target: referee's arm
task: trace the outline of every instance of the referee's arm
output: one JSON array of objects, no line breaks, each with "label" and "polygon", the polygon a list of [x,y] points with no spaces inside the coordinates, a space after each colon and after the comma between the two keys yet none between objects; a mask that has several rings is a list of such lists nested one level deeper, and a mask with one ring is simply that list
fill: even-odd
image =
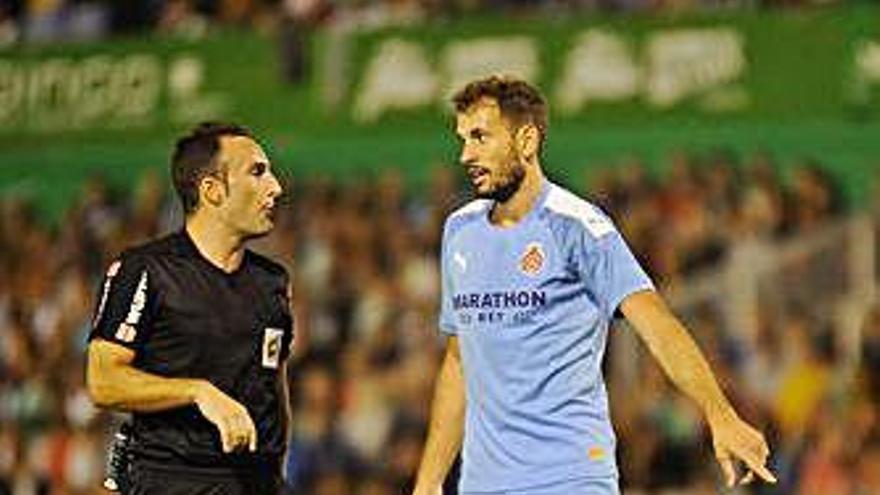
[{"label": "referee's arm", "polygon": [[95,339],[88,345],[87,386],[91,398],[98,407],[141,412],[151,412],[189,405],[196,405],[200,411],[219,431],[224,453],[246,447],[252,452],[256,450],[257,436],[255,427],[245,407],[219,390],[206,380],[182,378],[168,378],[141,371],[131,365],[136,352],[117,344],[100,339]]},{"label": "referee's arm", "polygon": [[196,405],[204,417],[218,428],[224,453],[241,448],[256,450],[256,429],[245,407],[228,396],[205,380],[182,377],[173,378],[151,374],[135,368],[133,362],[142,343],[149,333],[156,295],[146,264],[140,257],[124,255],[109,267],[103,283],[88,347],[86,371],[87,390],[96,406],[136,412],[152,412],[189,405]]},{"label": "referee's arm", "polygon": [[209,384],[202,380],[162,377],[141,371],[131,366],[136,355],[134,351],[118,344],[101,339],[95,339],[89,344],[88,351],[87,380],[88,390],[94,403],[100,407],[139,412],[153,412],[195,403],[199,390]]}]

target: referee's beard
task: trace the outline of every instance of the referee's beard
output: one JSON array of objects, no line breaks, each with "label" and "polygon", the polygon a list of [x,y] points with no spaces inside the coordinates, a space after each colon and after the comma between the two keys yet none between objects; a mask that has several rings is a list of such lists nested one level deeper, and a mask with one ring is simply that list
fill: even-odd
[{"label": "referee's beard", "polygon": [[245,241],[261,238],[271,233],[275,225],[275,213],[274,209],[270,211],[260,211],[255,218],[252,219],[253,226],[248,226],[248,228],[243,228],[239,230],[239,234],[244,242]]}]

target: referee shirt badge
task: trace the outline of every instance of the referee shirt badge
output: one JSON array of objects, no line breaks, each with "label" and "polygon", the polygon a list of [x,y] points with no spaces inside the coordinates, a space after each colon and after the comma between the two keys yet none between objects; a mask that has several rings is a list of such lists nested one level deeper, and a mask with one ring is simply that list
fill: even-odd
[{"label": "referee shirt badge", "polygon": [[262,349],[262,366],[268,368],[277,369],[280,361],[283,330],[276,328],[265,328]]},{"label": "referee shirt badge", "polygon": [[535,242],[527,245],[524,253],[521,257],[519,261],[520,270],[525,274],[531,276],[537,275],[541,270],[545,261],[545,254],[542,245],[539,243]]}]

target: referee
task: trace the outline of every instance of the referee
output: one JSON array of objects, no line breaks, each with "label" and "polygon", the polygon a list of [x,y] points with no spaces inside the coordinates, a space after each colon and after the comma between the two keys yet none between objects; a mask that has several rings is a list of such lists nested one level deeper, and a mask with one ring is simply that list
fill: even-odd
[{"label": "referee", "polygon": [[280,464],[286,446],[287,400],[285,364],[293,338],[288,275],[283,267],[245,248],[246,241],[267,234],[272,228],[275,203],[282,191],[264,151],[247,130],[231,124],[202,124],[177,142],[171,165],[174,186],[185,210],[185,226],[179,232],[128,250],[109,266],[103,282],[88,349],[87,379],[89,393],[97,406],[133,412],[133,438],[130,494],[276,494],[281,486]]}]

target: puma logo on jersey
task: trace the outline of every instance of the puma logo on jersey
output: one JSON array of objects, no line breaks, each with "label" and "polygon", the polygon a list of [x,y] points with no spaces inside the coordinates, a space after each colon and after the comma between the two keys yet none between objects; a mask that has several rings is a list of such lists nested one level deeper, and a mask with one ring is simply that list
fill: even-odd
[{"label": "puma logo on jersey", "polygon": [[465,257],[459,252],[455,252],[453,256],[454,261],[459,267],[462,272],[465,272],[467,269],[467,261]]}]

